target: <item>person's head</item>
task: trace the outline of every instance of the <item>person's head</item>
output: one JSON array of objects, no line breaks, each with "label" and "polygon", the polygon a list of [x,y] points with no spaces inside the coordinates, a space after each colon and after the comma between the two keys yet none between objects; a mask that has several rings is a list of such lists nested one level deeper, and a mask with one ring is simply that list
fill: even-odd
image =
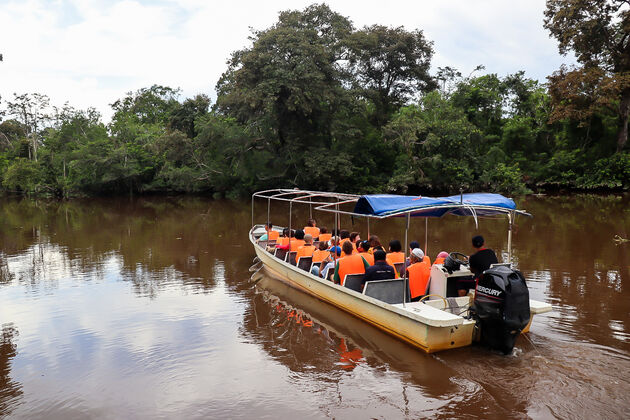
[{"label": "person's head", "polygon": [[312,235],[308,234],[305,234],[303,238],[306,244],[311,244],[313,243],[313,239]]},{"label": "person's head", "polygon": [[357,242],[357,250],[360,252],[367,252],[369,249],[369,241],[365,240],[366,241],[361,241]]},{"label": "person's head", "polygon": [[304,231],[301,229],[299,229],[295,231],[295,238],[299,240],[303,240],[305,235]]},{"label": "person's head", "polygon": [[347,255],[351,255],[353,251],[353,247],[351,242],[347,241],[343,243],[342,248],[343,252]]},{"label": "person's head", "polygon": [[448,257],[449,253],[445,251],[441,251],[437,256],[437,258],[444,258],[444,259]]},{"label": "person's head", "polygon": [[323,226],[325,227],[321,227],[320,230],[320,234],[324,234],[328,233],[328,231],[327,227]]},{"label": "person's head", "polygon": [[390,241],[389,246],[390,253],[391,252],[401,252],[402,248],[402,246],[399,240],[393,239],[395,240]]},{"label": "person's head", "polygon": [[484,239],[481,235],[477,235],[472,238],[472,244],[474,248],[481,248],[484,244]]},{"label": "person's head", "polygon": [[373,255],[374,257],[375,262],[378,261],[385,261],[386,259],[386,255],[385,251],[381,250],[376,250]]},{"label": "person's head", "polygon": [[265,230],[268,232],[272,230],[273,228],[273,223],[267,223],[265,226]]},{"label": "person's head", "polygon": [[333,246],[330,250],[331,254],[333,254],[337,256],[337,257],[341,256],[341,251],[342,251],[341,247],[337,246]]},{"label": "person's head", "polygon": [[320,243],[319,241],[318,249],[321,251],[325,251],[328,247],[328,246],[327,242],[323,241],[321,241]]},{"label": "person's head", "polygon": [[413,263],[418,262],[423,260],[424,256],[424,252],[419,248],[416,248],[411,251],[410,260]]},{"label": "person's head", "polygon": [[316,227],[316,220],[314,219],[308,219],[307,224],[307,226],[312,227]]},{"label": "person's head", "polygon": [[355,243],[358,241],[360,241],[360,233],[358,232],[351,232],[349,236],[349,238],[351,242]]},{"label": "person's head", "polygon": [[329,242],[330,244],[330,246],[335,246],[339,244],[339,238],[336,236],[332,236]]},{"label": "person's head", "polygon": [[341,239],[342,240],[348,238],[349,238],[350,234],[351,233],[347,230],[340,230],[339,235]]},{"label": "person's head", "polygon": [[295,237],[295,235],[296,231],[293,229],[291,229],[290,232],[290,237],[293,237],[291,238]]},{"label": "person's head", "polygon": [[289,237],[289,230],[288,228],[284,228],[282,231],[282,236],[285,237]]},{"label": "person's head", "polygon": [[411,241],[409,245],[410,250],[417,249],[415,248],[420,248],[420,246],[419,242],[415,241]]},{"label": "person's head", "polygon": [[375,248],[382,245],[381,244],[379,238],[377,235],[371,235],[369,238],[369,244],[371,248]]}]

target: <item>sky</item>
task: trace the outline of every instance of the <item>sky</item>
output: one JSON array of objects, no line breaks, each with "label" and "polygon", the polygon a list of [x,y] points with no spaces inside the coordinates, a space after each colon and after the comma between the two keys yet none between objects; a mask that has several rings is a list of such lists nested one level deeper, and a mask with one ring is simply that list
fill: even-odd
[{"label": "sky", "polygon": [[[215,99],[215,86],[232,52],[251,45],[251,29],[264,29],[276,22],[279,11],[305,8],[314,1],[290,0],[267,1],[153,0],[0,0],[0,53],[5,58],[0,64],[0,96],[3,102],[12,99],[14,93],[42,93],[50,96],[52,104],[59,106],[66,102],[78,109],[97,108],[108,121],[112,113],[110,105],[128,92],[158,84],[182,89],[182,98],[204,93]],[[556,42],[543,27],[544,0],[480,0],[416,1],[331,0],[326,3],[335,11],[349,18],[357,28],[374,24],[423,30],[426,38],[434,42],[433,73],[438,67],[451,66],[467,76],[479,63],[485,66],[485,73],[497,73],[500,77],[523,69],[527,77],[542,81],[563,63],[572,63],[572,57],[562,57],[558,52]]]}]

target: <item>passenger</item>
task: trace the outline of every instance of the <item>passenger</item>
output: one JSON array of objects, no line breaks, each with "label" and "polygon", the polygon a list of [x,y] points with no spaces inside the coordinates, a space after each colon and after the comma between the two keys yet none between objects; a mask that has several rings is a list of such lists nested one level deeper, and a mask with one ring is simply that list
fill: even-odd
[{"label": "passenger", "polygon": [[319,237],[318,237],[320,242],[326,242],[330,240],[332,235],[333,234],[328,233],[328,229],[325,227],[321,227],[319,235]]},{"label": "passenger", "polygon": [[368,252],[369,248],[369,241],[360,241],[357,246],[357,250],[360,256],[361,255],[370,265],[374,265],[374,256]]},{"label": "passenger", "polygon": [[330,255],[330,253],[328,250],[328,244],[325,242],[320,242],[318,246],[318,249],[313,252],[313,263],[321,263],[324,259]]},{"label": "passenger", "polygon": [[334,283],[342,285],[346,275],[351,274],[364,274],[369,265],[363,257],[357,254],[352,254],[353,249],[351,242],[347,241],[343,242],[342,249],[346,256],[341,258],[336,262],[334,275],[333,278]]},{"label": "passenger", "polygon": [[399,240],[394,240],[390,241],[389,246],[389,252],[387,255],[387,260],[390,265],[393,265],[397,263],[403,263],[405,257],[402,251],[402,246]]},{"label": "passenger", "polygon": [[378,249],[383,249],[380,242],[379,237],[375,235],[370,235],[369,240],[370,249],[367,251],[373,254],[374,251]]},{"label": "passenger", "polygon": [[292,252],[297,251],[299,247],[303,246],[305,243],[304,239],[305,235],[303,230],[299,229],[295,231],[295,239],[291,239],[291,243],[290,250]]},{"label": "passenger", "polygon": [[312,257],[315,250],[315,248],[313,245],[313,240],[312,235],[308,234],[304,234],[304,240],[305,244],[297,249],[296,260],[297,261],[298,261],[300,257]]},{"label": "passenger", "polygon": [[419,248],[414,248],[410,257],[411,264],[407,269],[407,275],[408,273],[411,300],[416,301],[426,294],[429,283],[431,267],[429,262],[424,259],[425,257],[424,252]]},{"label": "passenger", "polygon": [[264,241],[268,241],[269,239],[269,232],[272,231],[273,225],[272,223],[268,223],[264,226],[266,233],[264,234],[259,238],[258,238],[257,242]]},{"label": "passenger", "polygon": [[367,269],[364,277],[362,281],[362,289],[367,281],[379,280],[392,279],[396,278],[395,268],[386,262],[386,255],[385,251],[381,250],[376,250],[373,255],[374,259],[374,264]]},{"label": "passenger", "polygon": [[330,269],[334,269],[336,261],[340,259],[341,253],[342,251],[340,246],[334,246],[329,250],[330,252],[329,256],[321,262],[318,273],[313,273],[325,279],[327,278],[328,273]]},{"label": "passenger", "polygon": [[340,245],[347,241],[350,241],[350,232],[346,230],[340,230],[339,232],[340,240],[341,238]]},{"label": "passenger", "polygon": [[[411,255],[414,249],[420,248],[420,244],[416,241],[412,241],[409,245],[409,256],[405,262],[405,264],[401,268],[399,272],[400,276],[404,276],[405,271],[410,264],[411,264],[410,259],[411,261]],[[430,266],[431,263],[429,257],[425,255],[423,261],[427,262]]]},{"label": "passenger", "polygon": [[316,227],[316,220],[314,219],[308,219],[307,224],[304,228],[303,231],[304,229],[305,234],[309,234],[314,238],[318,238],[320,233],[320,229]]},{"label": "passenger", "polygon": [[435,262],[434,260],[434,265],[437,264],[441,264],[443,265],[446,258],[448,257],[449,253],[445,251],[441,251],[437,256]]},{"label": "passenger", "polygon": [[290,232],[288,228],[284,228],[282,232],[282,237],[278,239],[277,245],[276,247],[280,249],[288,249]]}]

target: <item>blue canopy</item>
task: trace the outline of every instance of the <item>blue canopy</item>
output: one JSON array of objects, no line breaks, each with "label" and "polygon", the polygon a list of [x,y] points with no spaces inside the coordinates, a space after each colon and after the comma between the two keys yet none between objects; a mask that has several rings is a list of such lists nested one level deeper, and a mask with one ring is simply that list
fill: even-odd
[{"label": "blue canopy", "polygon": [[354,213],[382,217],[400,215],[409,213],[413,216],[430,217],[440,217],[446,214],[453,214],[463,216],[504,214],[517,209],[514,201],[499,194],[483,193],[472,193],[447,197],[417,197],[412,196],[380,194],[376,195],[364,195],[359,198],[354,209]]}]

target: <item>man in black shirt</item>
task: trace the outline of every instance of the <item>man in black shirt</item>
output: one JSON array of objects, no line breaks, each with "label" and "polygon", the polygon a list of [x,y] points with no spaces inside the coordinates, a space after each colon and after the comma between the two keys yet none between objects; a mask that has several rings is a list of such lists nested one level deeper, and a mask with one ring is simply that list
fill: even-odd
[{"label": "man in black shirt", "polygon": [[472,238],[472,245],[478,251],[469,257],[469,264],[470,270],[473,274],[473,280],[459,280],[457,286],[459,296],[465,296],[470,288],[475,288],[478,280],[481,276],[483,272],[489,268],[491,264],[499,263],[498,262],[496,255],[494,251],[484,247],[484,238],[480,235],[479,235]]},{"label": "man in black shirt", "polygon": [[472,245],[478,251],[469,257],[470,271],[474,274],[475,279],[480,277],[483,272],[489,268],[491,264],[498,263],[497,257],[495,253],[492,249],[488,249],[484,247],[484,238],[479,235],[472,238]]},{"label": "man in black shirt", "polygon": [[367,268],[364,276],[362,282],[362,288],[367,281],[377,280],[394,279],[395,277],[395,270],[393,266],[389,265],[386,261],[386,255],[385,251],[381,250],[376,250],[373,255],[374,255],[374,265]]}]

